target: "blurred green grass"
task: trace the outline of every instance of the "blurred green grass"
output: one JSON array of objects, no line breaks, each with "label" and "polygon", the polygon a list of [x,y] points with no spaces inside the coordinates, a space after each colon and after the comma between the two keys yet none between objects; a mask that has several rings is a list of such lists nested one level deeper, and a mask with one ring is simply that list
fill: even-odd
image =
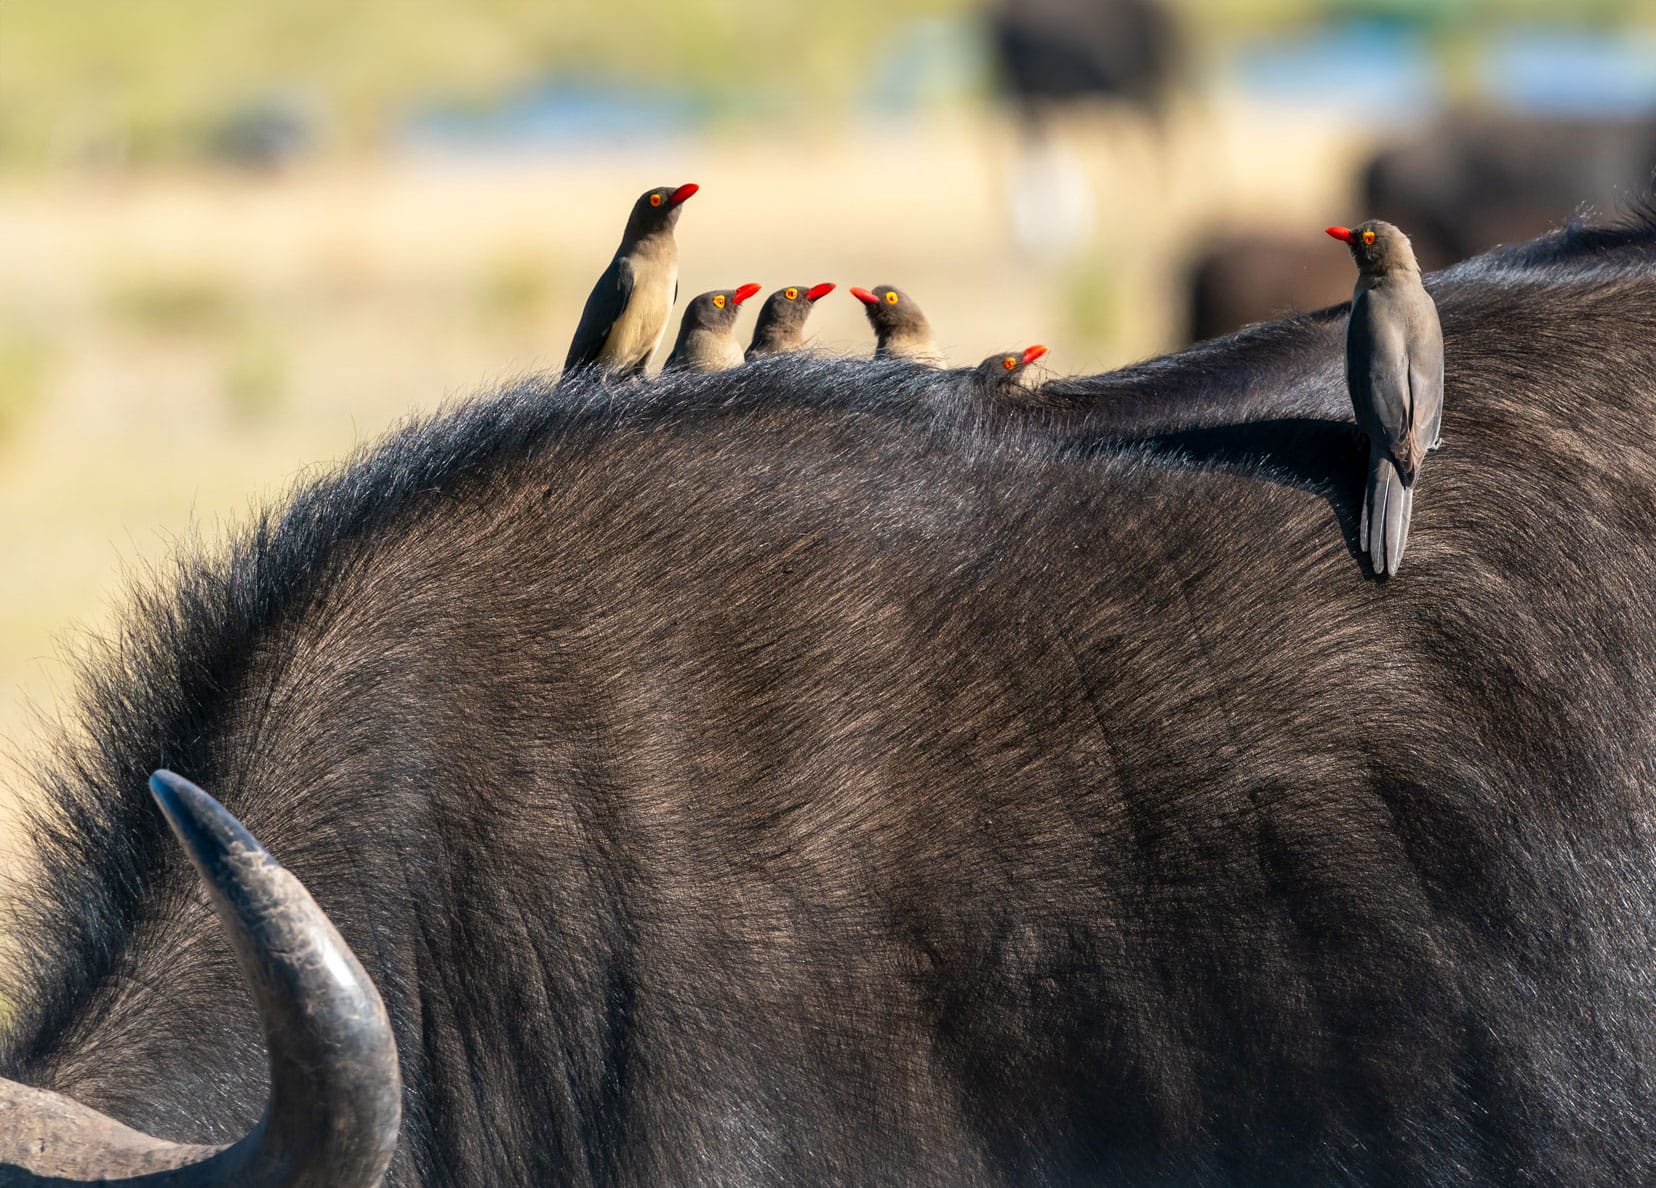
[{"label": "blurred green grass", "polygon": [[291,360],[282,343],[268,333],[246,332],[235,337],[228,347],[220,388],[221,395],[233,423],[240,427],[259,427],[271,421],[281,410],[291,382]]},{"label": "blurred green grass", "polygon": [[0,452],[21,431],[30,417],[40,409],[44,399],[50,351],[44,340],[18,335],[0,336]]},{"label": "blurred green grass", "polygon": [[109,280],[105,301],[109,312],[116,321],[140,333],[179,335],[218,334],[232,327],[243,317],[243,305],[230,282],[219,276],[197,271],[169,273],[146,272],[116,275]]},{"label": "blurred green grass", "polygon": [[[750,4],[732,0],[627,0],[601,5],[549,4],[541,0],[360,0],[344,8],[331,0],[225,4],[216,0],[7,0],[0,14],[0,158],[13,167],[88,161],[127,166],[196,156],[227,114],[281,96],[297,97],[321,113],[322,147],[347,155],[382,148],[408,113],[432,102],[484,105],[545,79],[609,78],[687,89],[730,116],[759,112],[801,121],[841,116],[864,98],[879,54],[902,27],[926,18],[972,19],[985,0],[836,0],[831,4]],[[1324,18],[1360,18],[1411,24],[1450,38],[1499,24],[1656,24],[1656,6],[1645,0],[1171,0],[1200,51],[1248,35],[1277,33]]]},{"label": "blurred green grass", "polygon": [[485,325],[501,325],[512,328],[544,318],[563,276],[555,264],[531,248],[524,247],[511,250],[485,262],[476,285],[476,300],[479,317]]},{"label": "blurred green grass", "polygon": [[883,27],[972,9],[964,0],[838,0],[830,5],[750,5],[727,0],[649,0],[603,5],[549,4],[536,0],[364,0],[343,8],[331,0],[289,0],[267,4],[224,4],[216,0],[9,0],[0,11],[0,152],[15,162],[42,163],[104,137],[118,144],[121,161],[184,157],[228,109],[298,89],[323,106],[338,148],[348,151],[379,147],[400,118],[418,104],[436,101],[484,103],[545,77],[602,75],[686,86],[740,110],[744,96],[761,89],[796,95],[801,114],[853,100],[864,71],[856,68]]}]

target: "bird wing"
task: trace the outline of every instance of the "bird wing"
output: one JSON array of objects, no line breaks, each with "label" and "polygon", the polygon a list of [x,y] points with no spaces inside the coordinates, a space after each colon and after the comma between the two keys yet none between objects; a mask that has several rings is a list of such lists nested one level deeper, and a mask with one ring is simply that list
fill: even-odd
[{"label": "bird wing", "polygon": [[1420,427],[1421,445],[1435,450],[1440,442],[1444,379],[1444,360],[1441,330],[1435,308],[1429,296],[1422,290],[1410,324],[1409,343],[1409,376],[1412,411],[1415,423]]},{"label": "bird wing", "polygon": [[564,366],[565,371],[596,363],[612,328],[630,302],[634,285],[634,276],[630,261],[618,255],[613,259],[595,284],[587,300],[570,346]]},{"label": "bird wing", "polygon": [[[666,335],[672,309],[675,305],[679,289],[675,266],[672,295],[654,337],[633,362],[616,368],[616,374],[627,377],[643,376],[650,360],[659,348]],[[623,260],[621,264],[627,278],[629,301],[633,291],[635,274],[630,260]]]},{"label": "bird wing", "polygon": [[1383,298],[1371,291],[1363,293],[1354,301],[1348,329],[1348,378],[1357,421],[1373,442],[1399,463],[1406,484],[1412,484],[1416,462],[1409,437],[1413,425],[1408,353],[1402,325]]}]

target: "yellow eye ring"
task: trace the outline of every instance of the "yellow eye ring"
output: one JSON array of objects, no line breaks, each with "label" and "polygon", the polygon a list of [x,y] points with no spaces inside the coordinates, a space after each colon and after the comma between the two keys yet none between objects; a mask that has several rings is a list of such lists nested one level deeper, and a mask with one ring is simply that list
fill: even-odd
[{"label": "yellow eye ring", "polygon": [[664,199],[662,195],[658,193],[654,193],[650,195],[650,205],[653,207],[660,207]]},{"label": "yellow eye ring", "polygon": [[894,291],[888,291],[885,296],[885,301],[889,304],[895,305],[899,299],[898,294]]},{"label": "yellow eye ring", "polygon": [[1015,370],[1018,362],[1017,357],[1009,356],[1003,359],[1003,365],[1006,370],[1010,371]]},{"label": "yellow eye ring", "polygon": [[798,289],[790,287],[785,290],[785,297],[789,300],[795,300],[798,296]]},{"label": "yellow eye ring", "polygon": [[1374,231],[1370,230],[1362,233],[1362,240],[1365,245],[1372,245],[1376,239],[1376,235]]},{"label": "yellow eye ring", "polygon": [[718,294],[713,297],[713,303],[716,308],[724,308],[726,304],[726,297],[722,294]]}]

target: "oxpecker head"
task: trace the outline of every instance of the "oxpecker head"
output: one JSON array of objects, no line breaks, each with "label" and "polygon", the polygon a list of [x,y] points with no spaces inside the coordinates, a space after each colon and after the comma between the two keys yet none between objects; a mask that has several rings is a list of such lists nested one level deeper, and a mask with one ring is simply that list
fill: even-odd
[{"label": "oxpecker head", "polygon": [[1027,368],[1047,353],[1045,345],[1035,344],[1021,351],[1010,351],[997,353],[988,357],[978,366],[977,371],[982,378],[994,385],[1008,384],[1021,386],[1027,379]]},{"label": "oxpecker head", "polygon": [[671,229],[676,225],[683,204],[700,189],[696,183],[687,183],[676,187],[658,187],[645,192],[636,201],[629,217],[627,235],[628,240],[639,238],[652,232]]},{"label": "oxpecker head", "polygon": [[873,329],[882,339],[907,333],[929,333],[929,325],[917,304],[902,291],[888,285],[880,285],[871,290],[855,287],[848,291],[865,305],[865,312]]},{"label": "oxpecker head", "polygon": [[1347,244],[1360,271],[1366,275],[1379,275],[1397,268],[1418,269],[1412,247],[1406,235],[1394,225],[1381,220],[1368,220],[1353,227],[1333,226],[1326,228],[1326,234]]},{"label": "oxpecker head", "polygon": [[734,290],[721,290],[705,292],[694,297],[686,306],[682,324],[686,327],[704,329],[724,330],[734,325],[741,304],[758,292],[762,287],[756,283],[747,283]]}]

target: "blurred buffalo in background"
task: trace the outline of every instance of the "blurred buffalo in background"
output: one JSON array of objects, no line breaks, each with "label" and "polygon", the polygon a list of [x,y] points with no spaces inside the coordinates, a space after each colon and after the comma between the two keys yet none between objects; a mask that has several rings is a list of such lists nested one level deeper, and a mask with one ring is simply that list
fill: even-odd
[{"label": "blurred buffalo in background", "polygon": [[1347,256],[1329,251],[1321,236],[1292,236],[1261,230],[1256,233],[1231,234],[1219,239],[1192,263],[1188,272],[1188,335],[1190,342],[1211,339],[1259,321],[1336,304],[1350,296],[1354,275]]},{"label": "blurred buffalo in background", "polygon": [[[1013,232],[1021,247],[1056,256],[1089,239],[1098,225],[1097,198],[1075,146],[1066,146],[1053,126],[1059,112],[1099,103],[1118,106],[1144,117],[1158,142],[1165,137],[1169,103],[1188,52],[1177,20],[1159,0],[997,0],[988,17],[989,37],[1004,76],[1003,81],[1023,127],[1019,165],[1005,177]],[[1120,145],[1097,145],[1104,152]]]},{"label": "blurred buffalo in background", "polygon": [[1406,227],[1423,268],[1434,270],[1497,245],[1529,239],[1563,223],[1586,205],[1610,211],[1648,188],[1656,162],[1656,117],[1569,118],[1513,113],[1454,111],[1416,133],[1382,149],[1368,163],[1361,176],[1362,213]]},{"label": "blurred buffalo in background", "polygon": [[1126,103],[1159,117],[1184,55],[1184,44],[1175,20],[1159,0],[998,0],[990,16],[991,36],[1013,96],[1026,107],[1102,98]]},{"label": "blurred buffalo in background", "polygon": [[[1423,269],[1435,270],[1502,244],[1532,239],[1591,209],[1614,213],[1648,189],[1656,163],[1656,118],[1648,115],[1588,118],[1459,110],[1385,144],[1363,164],[1354,182],[1358,194],[1351,217],[1379,217],[1407,229]],[[1200,341],[1288,313],[1326,307],[1349,297],[1350,270],[1342,256],[1325,251],[1314,237],[1260,226],[1202,241],[1208,245],[1186,268],[1187,339]]]}]

